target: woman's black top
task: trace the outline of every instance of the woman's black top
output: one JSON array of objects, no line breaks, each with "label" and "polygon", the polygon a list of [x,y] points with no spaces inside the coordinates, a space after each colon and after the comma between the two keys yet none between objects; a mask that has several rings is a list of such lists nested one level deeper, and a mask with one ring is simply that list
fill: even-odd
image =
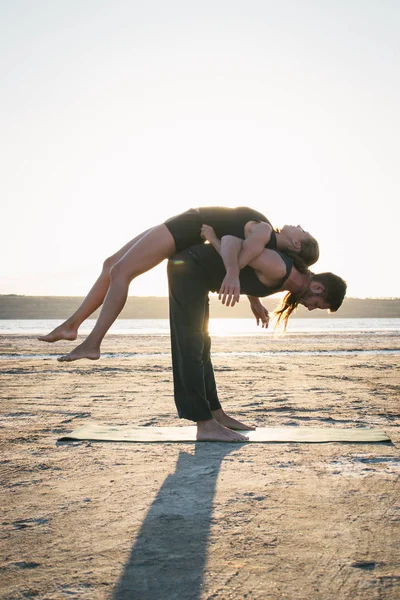
[{"label": "woman's black top", "polygon": [[[192,260],[201,266],[209,284],[209,291],[218,291],[226,274],[226,271],[222,259],[218,253],[210,244],[205,245],[196,245],[179,254],[179,259],[186,260]],[[273,294],[281,289],[291,272],[293,265],[293,260],[284,254],[275,250],[283,260],[286,266],[286,271],[285,275],[278,284],[272,288],[261,283],[252,267],[246,267],[240,271],[240,277],[241,293],[244,294],[257,297],[265,297]],[[177,254],[174,258],[178,258]]]},{"label": "woman's black top", "polygon": [[[174,239],[177,253],[194,245],[204,243],[200,235],[202,224],[210,225],[215,231],[218,237],[221,238],[226,235],[230,235],[245,239],[244,228],[247,222],[252,221],[262,221],[266,222],[272,226],[269,220],[261,213],[248,207],[227,208],[223,207],[202,207],[198,209],[191,209],[169,219],[163,223],[169,230]],[[276,233],[272,230],[270,239],[266,247],[270,249],[276,249]]]}]

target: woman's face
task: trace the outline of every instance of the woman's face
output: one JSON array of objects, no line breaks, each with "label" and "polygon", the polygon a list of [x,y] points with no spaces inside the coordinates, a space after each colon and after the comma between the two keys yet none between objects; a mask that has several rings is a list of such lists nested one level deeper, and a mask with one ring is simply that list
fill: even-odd
[{"label": "woman's face", "polygon": [[293,246],[293,249],[299,249],[302,243],[310,239],[312,236],[299,225],[295,226],[289,225],[284,225],[281,230],[281,233],[285,234],[285,235],[291,242]]}]

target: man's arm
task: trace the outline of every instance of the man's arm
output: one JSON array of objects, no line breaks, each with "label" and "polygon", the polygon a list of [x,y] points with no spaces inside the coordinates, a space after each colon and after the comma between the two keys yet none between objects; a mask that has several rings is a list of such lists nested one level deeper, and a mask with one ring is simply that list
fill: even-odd
[{"label": "man's arm", "polygon": [[[227,274],[221,286],[219,293],[219,298],[224,304],[227,297],[227,306],[229,306],[232,297],[232,307],[235,303],[236,295],[235,297],[236,290],[234,287],[237,277],[238,285],[237,295],[240,295],[240,287],[239,274],[242,267],[238,253],[243,246],[240,239],[233,236],[225,236],[221,239],[220,246],[220,252],[227,270]],[[268,250],[264,250],[252,260],[249,266],[254,269],[260,281],[266,285],[274,285],[281,280],[285,273],[285,266],[280,256],[274,252]],[[269,320],[269,315],[268,311],[261,302],[259,298],[252,296],[248,296],[251,309],[257,321],[257,326],[261,322],[262,327],[268,328]],[[236,263],[239,262],[239,270]]]},{"label": "man's arm", "polygon": [[238,261],[239,254],[241,249],[243,240],[234,236],[223,236],[221,240],[217,236],[213,228],[208,225],[203,225],[201,231],[201,236],[209,242],[216,250],[220,255],[224,263],[226,271],[226,275],[221,285],[218,296],[222,303],[228,306],[233,306],[239,301],[240,295],[240,284],[239,275],[240,271]]},{"label": "man's arm", "polygon": [[[227,270],[227,275],[221,287],[219,298],[223,297],[223,304],[226,296],[228,296],[228,300],[227,304],[229,307],[231,295],[234,295],[235,300],[231,305],[235,304],[236,299],[240,294],[240,288],[239,273],[245,266],[241,260],[241,252],[238,257],[238,249],[244,246],[240,244],[241,240],[233,236],[228,235],[223,237],[221,241],[220,253]],[[286,273],[286,265],[282,258],[277,252],[264,248],[261,253],[251,260],[248,266],[253,269],[263,285],[270,287],[276,287],[280,282]],[[249,298],[254,313],[254,307],[257,303],[259,310],[265,310],[260,301],[256,302],[253,297]],[[233,290],[234,285],[238,287]]]},{"label": "man's arm", "polygon": [[221,240],[220,248],[219,252],[224,263],[226,271],[226,275],[221,285],[218,298],[225,304],[228,306],[234,306],[236,302],[239,302],[240,296],[240,282],[239,277],[240,271],[238,258],[242,247],[242,240],[233,236],[223,236]]},{"label": "man's arm", "polygon": [[262,303],[258,297],[251,296],[247,296],[250,303],[250,307],[256,319],[257,325],[261,324],[262,328],[268,328],[270,318],[269,313],[266,307]]},{"label": "man's arm", "polygon": [[[271,236],[272,228],[268,223],[251,221],[246,224],[245,229],[246,239],[242,243],[242,247],[240,253],[240,268],[244,268],[246,266],[255,258],[260,255],[270,240]],[[201,231],[201,236],[214,246],[214,248],[220,253],[221,241],[217,236],[214,230],[211,226],[203,224]],[[222,236],[224,237],[231,238],[235,236]]]},{"label": "man's arm", "polygon": [[[223,236],[221,241],[217,236],[213,228],[207,225],[202,225],[201,236],[209,242],[221,256],[221,246],[224,245],[225,262],[224,260],[225,267],[231,266],[233,276],[236,272],[235,255],[237,258],[237,251],[240,250],[242,240],[233,236]],[[268,310],[264,307],[259,298],[252,296],[248,296],[252,312],[256,318],[257,326],[261,322],[263,328],[267,328],[269,323],[269,315]],[[225,278],[220,288],[219,299],[226,293],[223,299],[223,303],[227,296],[228,302],[227,306],[234,295],[233,291],[229,289],[229,281],[226,282],[227,287],[225,288]],[[260,256],[252,261],[257,267],[260,267],[260,260],[256,261]],[[238,282],[239,288],[240,295],[240,281]],[[261,266],[263,264],[261,260]]]}]

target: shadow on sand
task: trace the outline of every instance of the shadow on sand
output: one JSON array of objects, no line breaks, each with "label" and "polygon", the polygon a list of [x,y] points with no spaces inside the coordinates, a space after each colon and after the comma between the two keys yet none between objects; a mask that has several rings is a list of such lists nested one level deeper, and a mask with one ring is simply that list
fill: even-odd
[{"label": "shadow on sand", "polygon": [[147,514],[113,596],[114,600],[173,600],[196,600],[200,598],[204,572],[216,485],[222,462],[225,456],[234,450],[238,450],[241,445],[223,444],[204,444],[198,443],[195,447],[195,455],[180,450],[175,471],[165,480]]}]

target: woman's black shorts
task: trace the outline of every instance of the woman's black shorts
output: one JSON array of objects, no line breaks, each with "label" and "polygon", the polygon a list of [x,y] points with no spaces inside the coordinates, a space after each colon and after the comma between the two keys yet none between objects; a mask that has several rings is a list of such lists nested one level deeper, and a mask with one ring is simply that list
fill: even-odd
[{"label": "woman's black shorts", "polygon": [[200,235],[203,222],[200,213],[194,209],[191,209],[185,212],[168,219],[164,223],[170,232],[174,239],[177,253],[193,245],[204,243],[204,241]]}]

